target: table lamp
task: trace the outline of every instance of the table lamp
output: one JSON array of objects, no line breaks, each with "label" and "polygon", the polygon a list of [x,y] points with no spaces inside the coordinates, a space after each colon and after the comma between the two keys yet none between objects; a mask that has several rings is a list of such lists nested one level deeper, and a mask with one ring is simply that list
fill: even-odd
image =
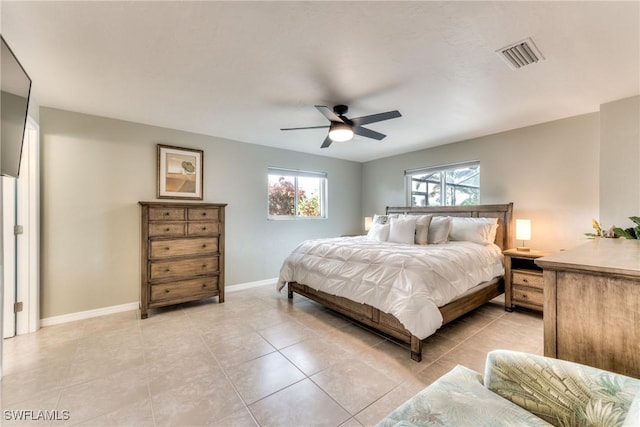
[{"label": "table lamp", "polygon": [[522,246],[515,248],[519,251],[530,251],[529,247],[524,246],[524,242],[531,240],[531,219],[516,219],[516,240],[522,241]]},{"label": "table lamp", "polygon": [[364,220],[364,224],[365,232],[368,232],[370,229],[373,221],[373,217],[365,217]]}]

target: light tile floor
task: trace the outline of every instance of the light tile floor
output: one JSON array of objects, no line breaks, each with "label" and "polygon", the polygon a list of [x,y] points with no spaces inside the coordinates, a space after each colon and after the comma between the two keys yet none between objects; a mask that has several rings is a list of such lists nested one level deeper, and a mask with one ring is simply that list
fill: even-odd
[{"label": "light tile floor", "polygon": [[[167,426],[171,425],[254,426],[372,426],[393,409],[456,365],[461,363],[482,373],[487,351],[499,348],[543,354],[542,315],[533,313],[504,311],[500,297],[445,327],[424,342],[423,362],[417,363],[410,359],[408,350],[298,295],[290,302],[285,293],[277,293],[274,285],[228,293],[226,303],[200,302],[155,311],[145,320],[139,320],[139,312],[133,311],[43,328],[39,332],[4,340],[4,377],[2,381],[2,425]],[[33,418],[58,417],[53,421],[15,421],[20,414]]]}]

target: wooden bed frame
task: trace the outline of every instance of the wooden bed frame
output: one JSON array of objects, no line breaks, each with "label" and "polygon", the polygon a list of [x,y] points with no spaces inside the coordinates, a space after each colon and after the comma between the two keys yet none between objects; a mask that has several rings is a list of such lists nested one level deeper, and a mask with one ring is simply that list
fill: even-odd
[{"label": "wooden bed frame", "polygon": [[[422,341],[407,330],[395,316],[381,311],[371,306],[313,289],[306,285],[288,281],[288,298],[292,300],[294,291],[350,318],[410,345],[411,358],[419,363],[422,358]],[[387,207],[386,211],[388,215],[394,213],[416,215],[432,214],[438,216],[489,217],[498,218],[498,226],[495,243],[503,250],[512,246],[513,240],[513,221],[512,217],[513,203],[508,204],[463,206],[425,207]],[[502,276],[480,284],[459,298],[439,308],[443,318],[444,325],[480,306],[504,292],[504,280]]]}]

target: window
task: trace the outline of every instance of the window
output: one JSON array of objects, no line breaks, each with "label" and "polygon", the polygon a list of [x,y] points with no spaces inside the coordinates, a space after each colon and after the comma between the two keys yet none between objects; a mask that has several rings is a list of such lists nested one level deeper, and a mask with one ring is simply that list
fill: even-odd
[{"label": "window", "polygon": [[268,218],[273,219],[322,218],[326,218],[327,206],[326,197],[327,173],[310,172],[268,167]]},{"label": "window", "polygon": [[424,168],[405,171],[405,187],[407,195],[407,203],[411,206],[479,205],[480,197],[480,162],[469,162],[461,164]]}]

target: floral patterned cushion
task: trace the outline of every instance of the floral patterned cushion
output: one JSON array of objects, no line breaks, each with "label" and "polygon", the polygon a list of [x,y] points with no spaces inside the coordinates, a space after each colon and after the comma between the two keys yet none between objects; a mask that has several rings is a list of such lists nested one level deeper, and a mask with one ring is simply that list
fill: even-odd
[{"label": "floral patterned cushion", "polygon": [[640,392],[638,392],[633,402],[632,403],[623,426],[624,427],[635,427],[640,426]]},{"label": "floral patterned cushion", "polygon": [[488,353],[485,369],[485,384],[488,389],[511,401],[555,426],[607,426],[640,425],[639,411],[636,407],[640,390],[640,380],[571,362],[511,351],[498,350]]},{"label": "floral patterned cushion", "polygon": [[480,374],[462,366],[458,366],[453,369],[392,412],[377,425],[381,427],[395,426],[399,427],[420,426],[465,426],[470,425],[505,426],[523,425],[532,426],[549,426],[546,422],[485,388]]}]

